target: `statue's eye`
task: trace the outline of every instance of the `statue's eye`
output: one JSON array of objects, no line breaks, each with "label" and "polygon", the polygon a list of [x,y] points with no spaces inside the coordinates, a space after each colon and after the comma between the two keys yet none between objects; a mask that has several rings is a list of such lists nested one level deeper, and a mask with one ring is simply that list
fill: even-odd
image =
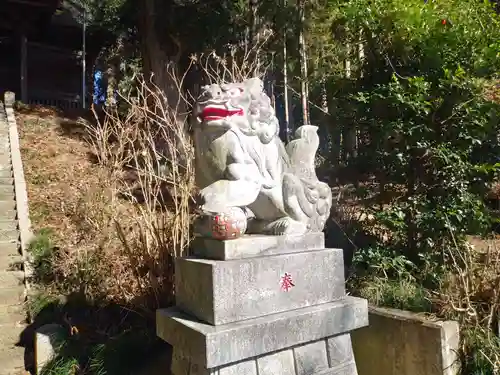
[{"label": "statue's eye", "polygon": [[242,91],[242,89],[237,88],[233,88],[228,91],[228,95],[231,97],[237,97],[241,95]]}]

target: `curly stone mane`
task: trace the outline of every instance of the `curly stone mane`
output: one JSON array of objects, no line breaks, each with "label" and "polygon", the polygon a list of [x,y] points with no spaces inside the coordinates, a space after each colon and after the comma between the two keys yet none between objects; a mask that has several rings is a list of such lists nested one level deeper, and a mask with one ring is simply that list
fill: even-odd
[{"label": "curly stone mane", "polygon": [[258,136],[260,141],[265,144],[270,142],[279,134],[279,122],[272,107],[270,99],[264,91],[262,81],[259,79],[250,79],[243,82],[243,85],[250,97],[251,101],[248,110],[247,118],[249,122],[250,127],[240,128],[243,134],[250,136]]}]

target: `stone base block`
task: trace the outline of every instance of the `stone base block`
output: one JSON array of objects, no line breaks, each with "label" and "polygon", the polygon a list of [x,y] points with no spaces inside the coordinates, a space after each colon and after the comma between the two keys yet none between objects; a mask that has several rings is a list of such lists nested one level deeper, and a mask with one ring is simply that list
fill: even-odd
[{"label": "stone base block", "polygon": [[203,321],[215,325],[219,325],[300,308],[326,303],[341,299],[345,297],[343,254],[341,249],[323,249],[318,250],[247,259],[220,261],[190,258],[181,258],[176,260],[176,301],[179,308]]},{"label": "stone base block", "polygon": [[210,238],[196,237],[192,244],[193,254],[201,258],[220,260],[229,260],[250,258],[309,251],[321,249],[325,248],[324,233],[308,233],[299,236],[295,235],[272,236],[260,235],[246,235],[240,238],[232,240],[218,240]]},{"label": "stone base block", "polygon": [[[336,336],[260,356],[232,364],[211,369],[207,369],[193,360],[184,356],[181,351],[174,349],[171,371],[172,375],[358,375],[351,344],[350,333]],[[339,355],[337,346],[331,344],[338,343],[342,345],[342,356]]]},{"label": "stone base block", "polygon": [[[255,375],[258,367],[260,375],[283,375],[287,374],[306,375],[355,375],[350,364],[353,360],[349,331],[368,325],[368,308],[366,300],[352,297],[347,297],[343,300],[219,326],[213,326],[199,321],[185,314],[177,308],[157,310],[157,335],[172,345],[175,353],[172,369],[174,375],[242,375],[246,374]],[[289,372],[292,367],[294,372]]]}]

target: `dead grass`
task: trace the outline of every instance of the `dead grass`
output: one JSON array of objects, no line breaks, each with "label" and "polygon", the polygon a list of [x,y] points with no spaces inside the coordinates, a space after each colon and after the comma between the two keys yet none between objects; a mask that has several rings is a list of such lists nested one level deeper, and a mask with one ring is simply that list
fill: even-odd
[{"label": "dead grass", "polygon": [[[55,111],[44,108],[35,108],[18,114],[18,124],[20,129],[21,149],[26,179],[32,223],[35,230],[48,229],[52,234],[57,253],[53,259],[53,270],[57,277],[52,286],[68,293],[81,291],[80,281],[85,281],[84,293],[97,298],[105,297],[116,298],[122,303],[128,299],[121,286],[114,282],[126,266],[126,257],[120,255],[120,242],[112,230],[112,217],[120,212],[125,213],[130,210],[125,201],[111,206],[113,195],[112,186],[103,167],[91,162],[89,145],[82,139],[67,134],[62,125],[71,122],[77,126],[74,120],[68,119]],[[90,275],[87,268],[90,263],[95,264]],[[105,262],[111,256],[115,264]]]},{"label": "dead grass", "polygon": [[63,131],[61,123],[67,120],[55,111],[45,108],[34,108],[17,114],[18,125],[20,130],[21,149],[29,199],[31,219],[35,230],[50,228],[57,238],[59,243],[65,247],[69,247],[81,242],[77,233],[78,224],[74,219],[74,212],[82,197],[92,190],[101,191],[105,189],[100,178],[104,171],[97,165],[91,163],[89,159],[89,146],[80,139],[68,137]]},{"label": "dead grass", "polygon": [[490,101],[497,103],[500,103],[500,80],[494,80],[492,81],[487,83],[484,90],[485,98]]},{"label": "dead grass", "polygon": [[462,246],[457,245],[445,253],[452,269],[444,278],[437,298],[440,309],[440,315],[460,321],[462,329],[462,362],[464,373],[477,373],[482,369],[491,369],[493,375],[500,373],[500,342],[498,334],[500,311],[500,250],[498,238],[482,239],[472,237]]}]

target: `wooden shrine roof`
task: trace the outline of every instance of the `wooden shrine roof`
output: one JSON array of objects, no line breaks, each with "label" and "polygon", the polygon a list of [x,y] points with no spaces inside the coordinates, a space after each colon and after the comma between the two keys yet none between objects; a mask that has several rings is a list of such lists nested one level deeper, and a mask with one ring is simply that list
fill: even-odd
[{"label": "wooden shrine roof", "polygon": [[48,23],[55,11],[61,4],[61,0],[0,0],[1,3],[0,8],[0,28],[6,30],[14,31],[20,28],[35,29],[41,25]]}]

